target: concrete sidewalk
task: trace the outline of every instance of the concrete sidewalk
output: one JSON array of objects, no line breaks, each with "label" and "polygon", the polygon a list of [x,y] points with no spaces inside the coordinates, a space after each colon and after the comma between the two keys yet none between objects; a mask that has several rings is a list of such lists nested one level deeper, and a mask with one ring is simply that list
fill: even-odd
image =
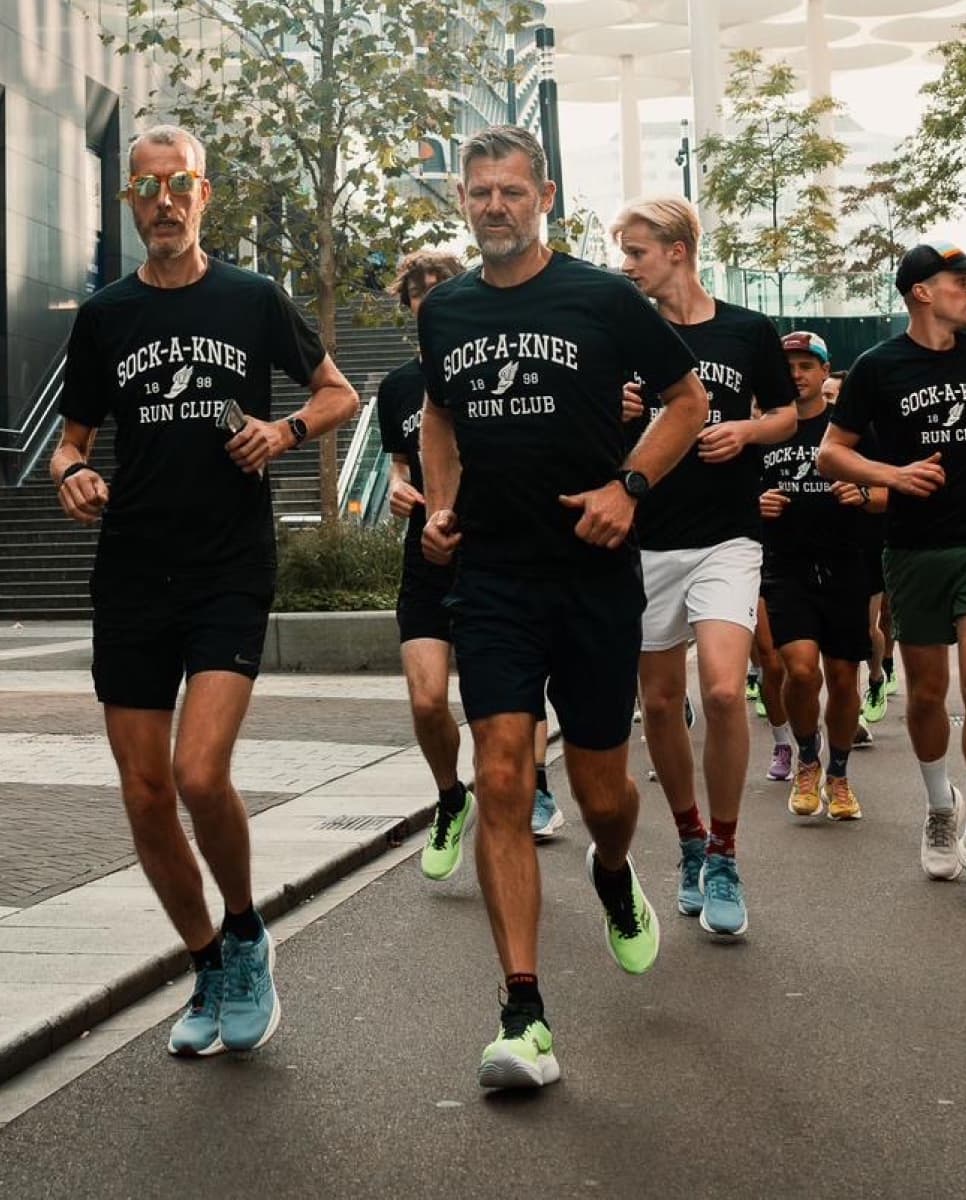
[{"label": "concrete sidewalk", "polygon": [[[49,627],[0,633],[0,807],[7,858],[0,857],[0,1080],[8,1078],[187,969],[187,956],[133,856],[120,805],[114,767],[91,694],[89,674],[75,665],[84,657],[85,630]],[[271,920],[385,852],[431,820],[435,795],[431,777],[413,738],[402,676],[264,676],[258,681],[250,715],[236,749],[232,773],[241,792],[264,808],[250,817],[256,905]],[[472,747],[464,735],[460,761],[461,777],[472,775]],[[222,904],[204,867],[211,912],[220,914]],[[64,659],[73,669],[57,669]]]}]

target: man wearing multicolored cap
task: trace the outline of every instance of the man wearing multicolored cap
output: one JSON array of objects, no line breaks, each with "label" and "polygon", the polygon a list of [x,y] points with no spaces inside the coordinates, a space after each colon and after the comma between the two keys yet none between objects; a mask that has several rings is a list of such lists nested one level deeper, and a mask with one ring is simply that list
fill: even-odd
[{"label": "man wearing multicolored cap", "polygon": [[[966,335],[966,252],[948,242],[936,241],[915,246],[900,261],[895,282],[910,314],[907,332],[882,342],[859,358],[845,383],[819,455],[819,468],[830,478],[889,489],[883,567],[908,687],[907,723],[927,794],[927,812],[921,843],[921,865],[931,879],[953,879],[961,875],[965,851],[961,843],[966,825],[966,805],[960,790],[949,782],[946,761],[949,733],[946,699],[949,682],[949,645],[958,644],[961,661],[966,648]],[[879,461],[863,455],[858,447],[861,436],[873,422],[880,447]]]},{"label": "man wearing multicolored cap", "polygon": [[[779,651],[786,673],[782,696],[799,752],[788,808],[793,815],[806,819],[826,814],[835,821],[861,818],[861,808],[847,777],[847,762],[859,721],[858,666],[870,653],[867,589],[861,550],[861,512],[874,504],[885,507],[885,489],[877,489],[877,496],[853,484],[830,483],[818,474],[814,461],[833,410],[821,393],[829,371],[829,355],[825,340],[808,330],[786,334],[782,342],[798,394],[796,434],[786,442],[764,449],[761,506],[764,557],[762,589],[774,642]],[[821,765],[820,702],[823,673],[828,693],[825,716],[829,742],[827,776]]]}]

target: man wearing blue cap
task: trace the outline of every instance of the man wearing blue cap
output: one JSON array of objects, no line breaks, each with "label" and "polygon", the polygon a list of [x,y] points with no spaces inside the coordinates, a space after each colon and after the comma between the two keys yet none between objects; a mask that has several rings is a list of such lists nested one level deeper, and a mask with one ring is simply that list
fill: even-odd
[{"label": "man wearing blue cap", "polygon": [[[921,864],[930,879],[956,879],[963,869],[966,808],[961,791],[950,783],[945,762],[950,730],[946,700],[949,682],[949,645],[958,645],[961,664],[966,660],[966,335],[966,252],[949,242],[935,241],[914,246],[900,261],[895,281],[910,314],[907,332],[882,342],[859,358],[844,385],[819,456],[819,468],[830,478],[889,489],[883,567],[908,686],[907,724],[927,793],[927,813],[921,843]],[[857,449],[861,435],[874,422],[882,462],[868,458]]]},{"label": "man wearing blue cap", "polygon": [[[847,778],[847,763],[859,720],[858,664],[870,654],[866,577],[861,551],[861,513],[873,506],[884,507],[885,489],[870,490],[850,483],[830,483],[818,474],[814,462],[833,409],[821,393],[829,371],[829,353],[824,339],[809,331],[795,331],[783,337],[782,342],[797,392],[797,432],[788,441],[763,449],[763,493],[760,498],[764,555],[762,589],[772,635],[786,670],[782,696],[799,752],[787,808],[800,819],[826,815],[833,820],[859,820],[862,811]],[[828,739],[827,775],[821,766],[820,702],[823,674],[828,692],[825,717]]]}]

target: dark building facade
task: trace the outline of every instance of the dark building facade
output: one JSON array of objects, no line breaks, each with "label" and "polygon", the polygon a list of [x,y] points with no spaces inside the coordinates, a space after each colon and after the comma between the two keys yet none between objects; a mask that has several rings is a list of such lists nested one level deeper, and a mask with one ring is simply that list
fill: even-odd
[{"label": "dark building facade", "polygon": [[102,42],[101,3],[69,3],[65,0],[0,0],[0,485],[15,483],[38,443],[30,434],[41,415],[43,391],[63,352],[77,308],[90,293],[135,267],[141,256],[131,221],[124,220],[118,193],[126,178],[125,150],[132,132],[131,114],[148,93],[147,67],[134,56],[120,56]]}]

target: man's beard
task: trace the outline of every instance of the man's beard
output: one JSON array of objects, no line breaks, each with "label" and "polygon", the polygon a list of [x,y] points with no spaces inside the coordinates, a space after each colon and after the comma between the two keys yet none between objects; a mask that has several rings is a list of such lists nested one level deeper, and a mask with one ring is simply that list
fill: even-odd
[{"label": "man's beard", "polygon": [[181,227],[180,236],[168,236],[161,238],[154,238],[154,222],[138,226],[138,233],[150,257],[161,258],[165,259],[178,257],[186,252],[192,244],[193,239],[192,232],[188,227]]},{"label": "man's beard", "polygon": [[500,263],[509,261],[524,254],[538,238],[538,233],[506,233],[501,235],[500,231],[482,229],[476,234],[480,250],[485,262]]}]

